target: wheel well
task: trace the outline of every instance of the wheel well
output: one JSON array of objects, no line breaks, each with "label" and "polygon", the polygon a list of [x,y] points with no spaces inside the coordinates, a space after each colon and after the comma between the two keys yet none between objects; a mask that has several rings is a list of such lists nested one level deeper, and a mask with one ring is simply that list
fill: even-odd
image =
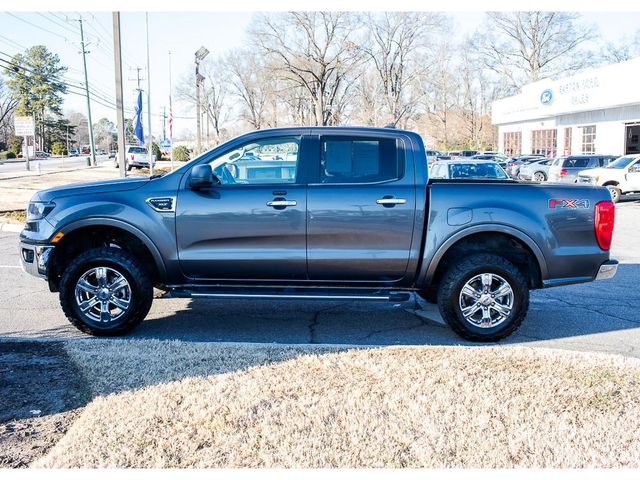
[{"label": "wheel well", "polygon": [[56,246],[48,263],[48,274],[49,286],[52,291],[57,291],[65,266],[80,253],[92,248],[111,246],[131,252],[139,259],[143,267],[149,274],[154,284],[159,282],[159,272],[153,256],[148,247],[137,237],[131,233],[121,228],[109,226],[88,226],[79,228],[65,235]]},{"label": "wheel well", "polygon": [[603,186],[616,186],[616,188],[619,184],[619,182],[615,181],[608,181],[604,183]]},{"label": "wheel well", "polygon": [[542,282],[540,267],[536,257],[530,248],[519,239],[508,234],[497,232],[483,232],[472,234],[463,238],[450,247],[440,261],[431,281],[431,286],[437,286],[450,265],[457,260],[471,253],[492,253],[502,256],[518,267],[526,277],[530,288],[541,288]]}]

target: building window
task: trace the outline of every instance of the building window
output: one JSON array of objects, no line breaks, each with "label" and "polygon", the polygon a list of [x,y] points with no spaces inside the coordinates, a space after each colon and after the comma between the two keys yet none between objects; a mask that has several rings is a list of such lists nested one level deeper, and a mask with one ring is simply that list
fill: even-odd
[{"label": "building window", "polygon": [[549,129],[545,130],[536,130],[532,131],[531,154],[541,154],[550,157],[555,156],[556,150],[556,129]]},{"label": "building window", "polygon": [[521,155],[521,132],[506,132],[503,134],[504,142],[504,153],[509,156]]},{"label": "building window", "polygon": [[582,127],[582,154],[595,154],[595,149],[596,127],[595,125],[588,126]]},{"label": "building window", "polygon": [[564,155],[569,155],[571,154],[572,134],[572,127],[567,127],[569,128],[565,128],[564,145]]}]

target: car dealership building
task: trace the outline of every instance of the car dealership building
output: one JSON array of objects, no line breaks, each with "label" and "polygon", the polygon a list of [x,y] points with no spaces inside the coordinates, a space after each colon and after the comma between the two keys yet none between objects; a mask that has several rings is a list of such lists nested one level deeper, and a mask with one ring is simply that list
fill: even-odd
[{"label": "car dealership building", "polygon": [[549,156],[593,153],[619,155],[640,152],[640,58],[585,71],[576,75],[555,80],[547,79],[523,86],[519,94],[496,101],[492,106],[492,123],[498,126],[498,138],[499,150],[509,155],[540,153]]}]

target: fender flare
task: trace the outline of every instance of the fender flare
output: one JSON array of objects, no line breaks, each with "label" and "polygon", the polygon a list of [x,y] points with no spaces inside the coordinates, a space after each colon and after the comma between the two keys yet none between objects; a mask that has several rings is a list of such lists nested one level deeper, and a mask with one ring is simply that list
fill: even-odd
[{"label": "fender flare", "polygon": [[533,252],[539,268],[542,281],[548,276],[546,260],[542,251],[531,237],[522,231],[510,226],[497,224],[481,224],[465,228],[457,232],[446,240],[436,251],[429,261],[427,266],[422,268],[420,279],[420,285],[429,285],[433,279],[436,271],[442,259],[453,245],[471,235],[478,233],[502,233],[516,238],[524,244]]},{"label": "fender flare", "polygon": [[166,278],[167,273],[163,258],[153,241],[143,232],[132,224],[120,220],[107,217],[90,217],[74,221],[57,230],[66,235],[76,230],[89,226],[108,226],[122,229],[133,235],[141,241],[150,251],[159,274],[161,278]]}]

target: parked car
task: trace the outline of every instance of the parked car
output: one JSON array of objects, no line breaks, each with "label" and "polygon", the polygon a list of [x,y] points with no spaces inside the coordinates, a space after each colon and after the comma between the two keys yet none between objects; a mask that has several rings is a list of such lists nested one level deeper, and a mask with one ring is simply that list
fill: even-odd
[{"label": "parked car", "polygon": [[518,176],[519,179],[528,181],[532,180],[538,182],[545,182],[548,178],[548,171],[554,159],[544,158],[542,159],[535,159],[527,163],[522,164],[519,169]]},{"label": "parked car", "polygon": [[518,178],[519,171],[521,166],[539,159],[545,157],[541,155],[528,155],[526,156],[518,156],[513,158],[507,162],[507,166],[506,171],[509,176],[513,178]]},{"label": "parked car", "polygon": [[587,155],[573,155],[560,157],[555,160],[549,168],[548,179],[550,182],[561,183],[577,183],[579,171],[606,166],[617,157],[612,155],[608,155],[586,154]]},{"label": "parked car", "polygon": [[479,153],[478,151],[474,150],[464,150],[460,152],[460,156],[465,157],[471,157]]},{"label": "parked car", "polygon": [[428,165],[430,165],[439,160],[443,156],[442,152],[435,150],[427,150],[426,153],[425,151]]},{"label": "parked car", "polygon": [[578,176],[578,183],[592,185],[604,186],[608,188],[611,194],[612,199],[616,204],[623,195],[634,193],[640,193],[640,154],[622,156],[604,167],[595,168],[581,171]]},{"label": "parked car", "polygon": [[77,149],[70,149],[68,153],[68,156],[71,157],[75,157],[79,156],[79,153]]},{"label": "parked car", "polygon": [[432,167],[430,174],[430,179],[486,179],[507,180],[510,178],[503,169],[493,160],[474,160],[441,161]]},{"label": "parked car", "polygon": [[111,150],[110,149],[108,158],[111,159],[116,159],[117,157],[117,150]]},{"label": "parked car", "polygon": [[106,155],[106,151],[104,149],[98,148],[96,150],[96,155]]},{"label": "parked car", "polygon": [[34,157],[37,158],[49,158],[50,156],[50,154],[44,151],[38,150],[34,152]]},{"label": "parked car", "polygon": [[448,159],[454,160],[462,155],[461,151],[449,151],[446,155],[450,158]]},{"label": "parked car", "polygon": [[[430,180],[422,138],[414,132],[382,128],[316,126],[259,130],[228,141],[167,174],[150,177],[114,179],[51,188],[34,194],[28,206],[25,227],[20,236],[19,254],[25,271],[48,280],[49,289],[58,293],[64,315],[81,331],[95,335],[123,335],[139,325],[150,310],[154,286],[166,291],[166,297],[203,298],[386,300],[396,302],[411,300],[411,292],[438,303],[441,314],[455,332],[472,341],[495,341],[514,333],[527,314],[530,290],[613,277],[618,265],[609,255],[615,208],[607,188],[557,185],[533,185],[506,179],[478,178],[478,162],[452,162],[471,174],[465,178]],[[288,159],[261,172],[236,165],[246,151],[277,153]],[[496,162],[486,161],[482,165],[499,173]]]},{"label": "parked car", "polygon": [[[131,170],[134,167],[139,169],[142,168],[149,167],[149,160],[150,156],[148,154],[147,148],[142,146],[126,145],[125,148],[126,154],[127,170]],[[118,160],[115,156],[114,165],[117,168],[119,168]],[[151,161],[155,164],[155,162]]]}]

